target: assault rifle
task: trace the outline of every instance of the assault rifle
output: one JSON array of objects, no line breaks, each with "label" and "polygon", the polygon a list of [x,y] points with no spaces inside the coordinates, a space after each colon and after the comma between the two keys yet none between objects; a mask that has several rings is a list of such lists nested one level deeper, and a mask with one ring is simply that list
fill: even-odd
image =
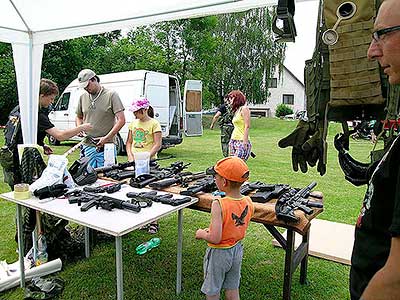
[{"label": "assault rifle", "polygon": [[158,189],[162,189],[166,188],[175,184],[178,184],[182,186],[182,187],[186,187],[188,184],[190,182],[203,178],[207,176],[205,172],[198,172],[198,173],[185,175],[182,173],[176,175],[172,178],[168,178],[163,180],[157,181],[150,184],[149,185],[150,187]]},{"label": "assault rifle", "polygon": [[121,189],[122,183],[117,183],[115,184],[110,184],[102,186],[93,187],[87,186],[83,188],[83,191],[87,192],[96,193],[103,193],[105,192],[110,194],[118,191]]},{"label": "assault rifle", "polygon": [[155,174],[151,176],[140,176],[137,178],[133,178],[131,179],[129,184],[133,187],[138,188],[143,188],[153,182],[167,178],[168,178],[172,177],[181,172],[191,164],[189,163],[185,164],[181,161],[179,161],[171,164],[169,167],[162,169]]},{"label": "assault rifle", "polygon": [[135,199],[140,204],[143,200],[144,199],[156,202],[160,202],[164,204],[172,205],[173,206],[177,206],[187,202],[191,201],[190,197],[177,198],[173,198],[173,194],[165,193],[167,194],[159,194],[155,191],[152,191],[148,192],[144,192],[140,193],[130,192],[125,195],[129,198]]},{"label": "assault rifle", "polygon": [[[111,210],[114,208],[131,210],[136,212],[140,212],[140,205],[134,204],[118,199],[103,195],[84,191],[82,190],[74,190],[65,194],[68,199],[69,203],[72,204],[76,203],[81,207],[80,210],[84,212],[88,211],[91,207],[102,208],[107,210]],[[85,202],[82,206],[80,205]]]},{"label": "assault rifle", "polygon": [[192,196],[199,192],[211,192],[217,189],[214,179],[212,176],[208,176],[203,179],[188,187],[187,189],[180,192],[181,195]]},{"label": "assault rifle", "polygon": [[254,182],[252,182],[242,185],[240,189],[240,193],[243,195],[247,195],[256,190],[265,191],[269,191],[273,189],[275,185],[271,184],[268,184],[258,181]]},{"label": "assault rifle", "polygon": [[89,201],[83,205],[81,207],[81,211],[85,212],[89,210],[89,209],[93,207],[105,209],[110,211],[115,208],[120,209],[125,209],[130,210],[136,212],[140,212],[141,208],[138,204],[133,204],[123,200],[118,199],[103,195],[96,195],[98,196]]},{"label": "assault rifle", "polygon": [[[125,169],[129,167],[134,167],[135,165],[135,161],[129,161],[127,162],[119,163],[109,166],[99,167],[94,169],[98,175],[98,173],[103,173],[103,174],[113,170],[121,170]],[[158,166],[157,161],[169,159],[173,158],[175,156],[170,155],[170,156],[150,160],[150,166],[154,166],[152,167]]]},{"label": "assault rifle", "polygon": [[299,222],[299,217],[295,216],[294,212],[297,208],[309,215],[313,213],[313,209],[311,207],[319,208],[323,208],[323,204],[319,202],[311,201],[307,199],[310,195],[311,191],[317,184],[316,182],[312,182],[307,186],[299,190],[295,189],[291,189],[287,192],[283,194],[279,197],[277,202],[275,208],[276,215],[278,219],[287,222]]},{"label": "assault rifle", "polygon": [[142,192],[138,193],[134,192],[128,192],[126,195],[127,197],[132,199],[134,201],[141,201],[144,199],[156,202],[161,202],[161,198],[171,198],[174,196],[171,194],[158,194],[157,191],[150,191],[148,192]]},{"label": "assault rifle", "polygon": [[260,189],[250,196],[253,202],[265,203],[273,199],[277,199],[278,198],[283,194],[289,191],[290,190],[290,186],[286,184],[274,184],[268,189]]}]

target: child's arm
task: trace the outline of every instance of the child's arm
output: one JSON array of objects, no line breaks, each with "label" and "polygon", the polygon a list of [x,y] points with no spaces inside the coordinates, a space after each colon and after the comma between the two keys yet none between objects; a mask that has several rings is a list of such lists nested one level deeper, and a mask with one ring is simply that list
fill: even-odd
[{"label": "child's arm", "polygon": [[211,221],[210,228],[208,229],[198,229],[196,233],[196,239],[202,239],[208,242],[213,244],[217,244],[220,243],[222,236],[222,213],[219,201],[216,200],[212,202],[211,213]]}]

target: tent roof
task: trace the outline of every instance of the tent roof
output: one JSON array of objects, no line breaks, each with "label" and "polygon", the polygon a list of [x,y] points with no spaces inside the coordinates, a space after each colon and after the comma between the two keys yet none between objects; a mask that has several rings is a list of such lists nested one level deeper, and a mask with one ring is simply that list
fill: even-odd
[{"label": "tent roof", "polygon": [[256,7],[275,5],[278,0],[196,0],[163,0],[132,1],[126,0],[101,0],[91,1],[69,0],[0,0],[0,41],[12,43],[23,43],[29,40],[29,34],[33,34],[33,42],[38,45],[60,40],[101,33],[123,28],[150,24],[163,21],[247,10]]}]

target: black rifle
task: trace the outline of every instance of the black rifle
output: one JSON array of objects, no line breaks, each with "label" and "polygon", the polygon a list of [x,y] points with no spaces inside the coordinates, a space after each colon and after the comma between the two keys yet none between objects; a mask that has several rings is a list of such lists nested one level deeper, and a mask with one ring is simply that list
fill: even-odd
[{"label": "black rifle", "polygon": [[217,189],[213,176],[209,176],[205,178],[188,187],[187,189],[180,192],[181,195],[192,196],[199,192],[211,192],[216,190]]},{"label": "black rifle", "polygon": [[186,164],[185,165],[182,161],[178,161],[178,162],[173,163],[168,167],[161,170],[154,175],[147,179],[142,180],[141,177],[131,179],[130,184],[132,187],[139,188],[143,188],[153,182],[164,179],[172,177],[181,172],[190,165],[190,163]]},{"label": "black rifle", "polygon": [[276,215],[278,219],[287,222],[293,222],[297,223],[299,220],[299,218],[295,216],[294,212],[297,208],[309,215],[313,213],[313,209],[309,207],[323,208],[323,204],[319,202],[311,201],[307,199],[310,195],[311,191],[317,184],[316,182],[312,182],[307,186],[299,190],[295,189],[291,189],[287,192],[283,194],[279,197],[277,202],[275,208]]},{"label": "black rifle", "polygon": [[190,197],[177,198],[173,198],[173,194],[165,193],[167,194],[159,194],[155,191],[152,191],[148,192],[144,192],[140,193],[130,192],[126,194],[127,197],[133,199],[140,204],[143,200],[143,199],[152,201],[156,202],[160,202],[164,204],[172,205],[173,206],[177,206],[187,202],[188,202],[192,201]]},{"label": "black rifle", "polygon": [[247,195],[256,190],[266,191],[270,191],[274,189],[275,185],[271,184],[267,184],[259,181],[255,182],[252,182],[242,185],[240,189],[240,193],[243,195]]},{"label": "black rifle", "polygon": [[179,184],[184,187],[190,182],[203,178],[207,176],[205,172],[197,172],[199,173],[184,175],[181,173],[176,175],[172,178],[169,178],[151,183],[151,184],[148,185],[153,188],[159,189],[163,189],[170,186],[175,184]]},{"label": "black rifle", "polygon": [[[115,165],[101,167],[95,168],[96,173],[104,173],[108,172],[112,170],[122,170],[129,167],[135,166],[135,161],[128,161],[128,162],[113,164]],[[157,161],[169,159],[173,158],[175,156],[170,155],[170,156],[150,160],[150,166],[158,166]]]},{"label": "black rifle", "polygon": [[82,203],[88,202],[94,199],[94,197],[97,197],[98,195],[83,191],[84,190],[79,189],[75,189],[63,195],[68,199],[69,203],[69,204],[73,204],[77,203],[79,207]]},{"label": "black rifle", "polygon": [[257,192],[251,195],[250,196],[253,202],[265,203],[273,199],[277,199],[278,198],[283,194],[289,191],[290,190],[290,186],[286,184],[273,184],[271,189],[261,189],[257,190]]},{"label": "black rifle", "polygon": [[155,191],[151,191],[149,192],[145,192],[137,193],[133,192],[129,192],[125,195],[129,198],[136,199],[134,200],[139,201],[142,199],[147,199],[156,202],[163,202],[160,200],[169,198],[168,199],[173,197],[173,195],[168,193],[164,194],[159,194]]},{"label": "black rifle", "polygon": [[123,209],[130,210],[136,212],[140,212],[141,208],[138,204],[134,204],[123,200],[118,199],[103,195],[96,195],[95,193],[96,197],[88,202],[81,206],[81,211],[85,212],[89,210],[89,209],[93,207],[105,209],[110,211],[115,208],[119,209]]},{"label": "black rifle", "polygon": [[102,193],[106,192],[110,194],[118,191],[121,189],[122,183],[118,183],[110,185],[93,187],[87,186],[83,188],[83,191],[87,192],[96,193]]},{"label": "black rifle", "polygon": [[[140,212],[140,206],[118,199],[103,195],[76,189],[65,194],[65,197],[67,197],[70,204],[77,203],[82,208],[80,210],[84,212],[95,206],[98,208],[100,207],[104,209],[111,210],[114,208],[131,210],[136,212]],[[86,203],[85,204],[81,206],[82,203]]]}]

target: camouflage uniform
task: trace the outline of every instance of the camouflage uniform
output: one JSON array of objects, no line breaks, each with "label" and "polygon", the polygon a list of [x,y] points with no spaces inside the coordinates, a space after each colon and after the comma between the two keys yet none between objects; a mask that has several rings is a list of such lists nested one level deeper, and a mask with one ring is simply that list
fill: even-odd
[{"label": "camouflage uniform", "polygon": [[222,104],[219,109],[220,113],[221,111],[221,116],[218,122],[220,127],[221,133],[221,145],[223,156],[225,157],[229,156],[229,143],[233,129],[234,129],[232,122],[233,115],[230,106],[225,104]]}]

